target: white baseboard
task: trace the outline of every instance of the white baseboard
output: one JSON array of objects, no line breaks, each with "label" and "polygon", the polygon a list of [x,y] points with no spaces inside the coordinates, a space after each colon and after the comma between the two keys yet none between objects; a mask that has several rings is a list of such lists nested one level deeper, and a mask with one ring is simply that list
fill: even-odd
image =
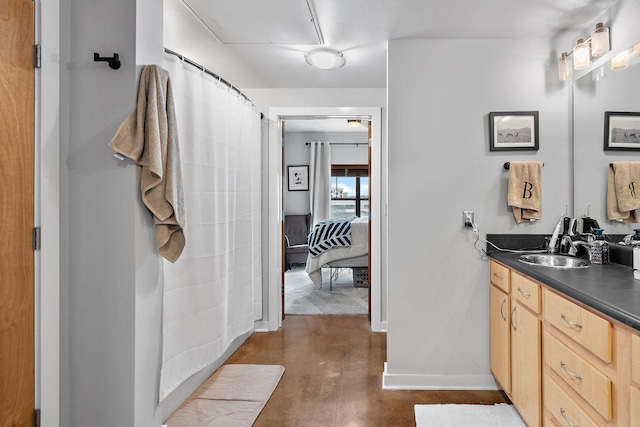
[{"label": "white baseboard", "polygon": [[254,332],[269,332],[269,322],[264,320],[254,321]]},{"label": "white baseboard", "polygon": [[499,390],[500,388],[495,381],[491,374],[389,374],[387,371],[387,364],[385,361],[382,379],[382,388],[388,390]]}]

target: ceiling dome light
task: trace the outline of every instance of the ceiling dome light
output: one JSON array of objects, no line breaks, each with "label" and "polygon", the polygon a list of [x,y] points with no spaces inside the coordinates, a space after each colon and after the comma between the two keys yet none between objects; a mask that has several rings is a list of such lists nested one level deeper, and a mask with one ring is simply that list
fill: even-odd
[{"label": "ceiling dome light", "polygon": [[330,70],[339,68],[345,65],[346,61],[341,52],[328,48],[319,48],[305,54],[305,59],[308,64],[316,68],[323,70]]},{"label": "ceiling dome light", "polygon": [[347,120],[348,126],[353,127],[359,127],[361,124],[361,120],[357,119],[349,119]]}]

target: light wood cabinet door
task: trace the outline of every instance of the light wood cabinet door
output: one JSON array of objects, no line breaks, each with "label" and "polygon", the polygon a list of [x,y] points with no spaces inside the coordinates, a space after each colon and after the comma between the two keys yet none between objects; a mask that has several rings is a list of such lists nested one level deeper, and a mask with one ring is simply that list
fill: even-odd
[{"label": "light wood cabinet door", "polygon": [[509,322],[510,308],[510,297],[495,286],[490,285],[490,320],[491,370],[495,378],[500,384],[506,393],[510,395],[511,389],[510,341],[510,326]]},{"label": "light wood cabinet door", "polygon": [[612,403],[612,380],[550,334],[545,332],[544,337],[544,359],[547,367],[557,373],[559,377],[563,379],[565,384],[580,395],[603,417],[607,420],[611,420],[613,416]]},{"label": "light wood cabinet door", "polygon": [[572,339],[593,353],[603,361],[609,363],[612,361],[612,326],[610,322],[605,319],[550,291],[544,290],[544,319]]},{"label": "light wood cabinet door", "polygon": [[538,317],[529,311],[517,301],[512,301],[510,320],[511,328],[511,394],[513,403],[528,426],[540,426],[541,392],[541,326]]},{"label": "light wood cabinet door", "polygon": [[547,408],[560,423],[565,426],[597,427],[598,425],[558,384],[549,376],[545,374],[544,379],[545,400]]},{"label": "light wood cabinet door", "polygon": [[539,285],[531,280],[529,278],[515,272],[511,272],[511,287],[512,291],[511,294],[513,298],[517,300],[532,311],[538,315],[541,311],[541,289]]},{"label": "light wood cabinet door", "polygon": [[492,260],[490,262],[490,282],[494,285],[501,289],[508,294],[510,293],[510,275],[511,271],[506,267]]},{"label": "light wood cabinet door", "polygon": [[632,379],[636,384],[640,386],[640,336],[634,334],[631,338],[632,347],[631,364],[631,373]]},{"label": "light wood cabinet door", "polygon": [[634,387],[631,387],[630,392],[630,426],[636,426],[640,425],[640,390]]}]

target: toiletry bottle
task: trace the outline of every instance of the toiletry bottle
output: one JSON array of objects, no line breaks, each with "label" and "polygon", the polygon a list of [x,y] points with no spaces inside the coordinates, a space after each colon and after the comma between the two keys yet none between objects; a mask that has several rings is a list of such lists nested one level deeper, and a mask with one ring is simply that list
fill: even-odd
[{"label": "toiletry bottle", "polygon": [[609,264],[609,244],[604,240],[603,229],[594,229],[596,239],[591,245],[591,262],[594,264]]}]

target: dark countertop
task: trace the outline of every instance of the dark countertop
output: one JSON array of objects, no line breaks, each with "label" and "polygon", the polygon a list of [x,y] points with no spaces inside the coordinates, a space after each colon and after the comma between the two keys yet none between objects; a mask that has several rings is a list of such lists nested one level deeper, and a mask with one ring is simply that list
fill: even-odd
[{"label": "dark countertop", "polygon": [[640,280],[635,280],[633,276],[633,267],[612,263],[604,265],[592,264],[589,268],[579,269],[561,269],[525,264],[516,259],[522,254],[494,251],[490,251],[489,256],[494,259],[590,307],[639,331],[640,331]]}]

